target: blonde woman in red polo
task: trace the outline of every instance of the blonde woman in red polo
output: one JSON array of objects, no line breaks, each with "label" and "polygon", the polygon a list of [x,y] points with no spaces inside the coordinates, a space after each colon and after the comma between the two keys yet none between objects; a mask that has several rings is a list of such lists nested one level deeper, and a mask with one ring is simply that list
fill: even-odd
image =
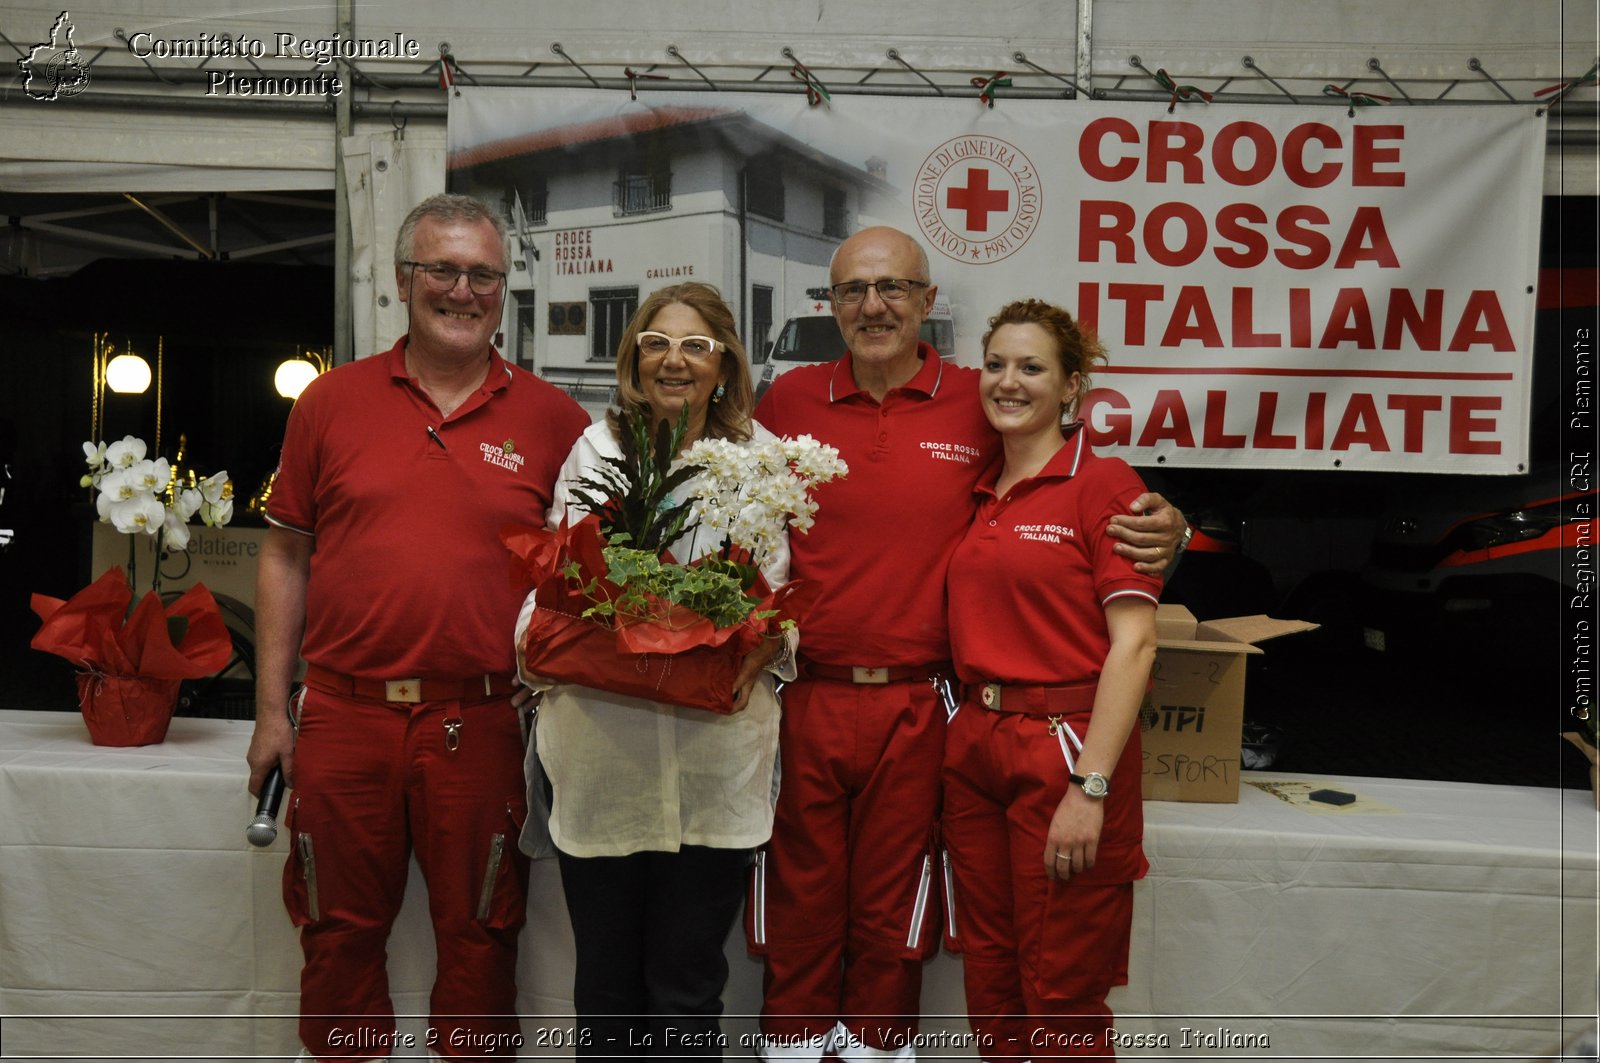
[{"label": "blonde woman in red polo", "polygon": [[955,937],[963,954],[967,1006],[983,1059],[1110,1055],[1107,992],[1126,978],[1133,881],[1144,875],[1137,713],[1155,655],[1155,606],[1161,582],[1113,552],[1105,526],[1145,489],[1136,474],[1121,459],[1096,457],[1075,414],[1092,366],[1105,353],[1065,310],[1037,300],[1010,303],[989,321],[979,385],[983,409],[1002,439],[1004,461],[977,484],[977,517],[952,559],[947,583],[954,664],[963,689],[962,706],[949,725],[944,768],[944,835],[955,879]]}]

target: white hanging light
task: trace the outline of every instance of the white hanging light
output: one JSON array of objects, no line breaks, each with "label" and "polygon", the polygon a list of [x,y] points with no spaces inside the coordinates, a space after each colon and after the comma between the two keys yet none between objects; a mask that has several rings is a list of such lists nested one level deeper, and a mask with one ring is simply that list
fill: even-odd
[{"label": "white hanging light", "polygon": [[297,399],[304,390],[319,374],[318,365],[304,358],[292,357],[279,364],[274,373],[274,384],[278,393],[285,398]]},{"label": "white hanging light", "polygon": [[135,354],[125,353],[112,358],[105,366],[105,384],[114,392],[124,394],[142,394],[148,389],[152,379],[151,367],[143,358]]}]

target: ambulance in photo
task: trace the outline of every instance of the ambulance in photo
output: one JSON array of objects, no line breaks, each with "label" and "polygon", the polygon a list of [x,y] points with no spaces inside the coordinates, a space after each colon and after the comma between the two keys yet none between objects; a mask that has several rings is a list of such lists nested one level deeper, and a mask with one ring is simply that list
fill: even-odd
[{"label": "ambulance in photo", "polygon": [[[806,288],[806,299],[795,306],[791,315],[777,331],[756,384],[756,393],[759,398],[779,375],[797,366],[835,360],[845,352],[845,344],[831,310],[828,289],[824,287]],[[949,301],[938,295],[930,314],[921,327],[921,340],[933,346],[944,360],[954,362],[956,358],[955,326]]]}]

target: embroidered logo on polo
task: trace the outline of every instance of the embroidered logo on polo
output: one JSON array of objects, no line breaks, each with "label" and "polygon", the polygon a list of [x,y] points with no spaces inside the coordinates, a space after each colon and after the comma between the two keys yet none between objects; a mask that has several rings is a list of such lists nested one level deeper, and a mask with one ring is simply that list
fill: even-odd
[{"label": "embroidered logo on polo", "polygon": [[1019,540],[1045,542],[1058,544],[1075,539],[1075,528],[1047,523],[1038,524],[1019,524],[1012,529]]},{"label": "embroidered logo on polo", "polygon": [[937,460],[950,461],[965,464],[974,464],[980,459],[981,453],[978,448],[969,445],[951,442],[923,441],[919,448]]},{"label": "embroidered logo on polo", "polygon": [[526,460],[524,456],[516,452],[516,445],[513,439],[507,439],[502,444],[480,443],[480,451],[485,461],[491,464],[514,471],[520,471]]}]

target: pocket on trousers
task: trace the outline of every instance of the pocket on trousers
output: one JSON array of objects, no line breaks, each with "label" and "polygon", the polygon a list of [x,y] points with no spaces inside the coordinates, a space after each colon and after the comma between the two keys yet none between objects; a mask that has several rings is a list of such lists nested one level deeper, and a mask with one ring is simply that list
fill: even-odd
[{"label": "pocket on trousers", "polygon": [[745,907],[745,928],[748,952],[755,957],[767,955],[766,899],[768,850],[764,847],[755,850],[748,877],[747,899]]},{"label": "pocket on trousers", "polygon": [[321,899],[319,895],[315,845],[317,816],[315,800],[298,793],[293,796],[285,821],[290,840],[290,853],[284,868],[283,887],[285,906],[295,927],[312,925],[321,919]]},{"label": "pocket on trousers", "polygon": [[945,948],[952,953],[962,953],[962,943],[960,938],[956,894],[953,868],[948,848],[941,846],[939,850],[941,873],[941,893],[943,901],[943,936]]},{"label": "pocket on trousers", "polygon": [[937,954],[942,938],[941,933],[942,883],[944,877],[941,860],[943,852],[939,842],[939,829],[937,822],[930,828],[928,842],[921,859],[905,945],[905,956],[910,959],[925,960]]},{"label": "pocket on trousers", "polygon": [[526,919],[526,897],[527,863],[518,848],[518,841],[523,831],[527,808],[519,797],[507,801],[504,828],[484,839],[485,856],[475,912],[478,921],[494,929],[513,929],[521,926]]}]

